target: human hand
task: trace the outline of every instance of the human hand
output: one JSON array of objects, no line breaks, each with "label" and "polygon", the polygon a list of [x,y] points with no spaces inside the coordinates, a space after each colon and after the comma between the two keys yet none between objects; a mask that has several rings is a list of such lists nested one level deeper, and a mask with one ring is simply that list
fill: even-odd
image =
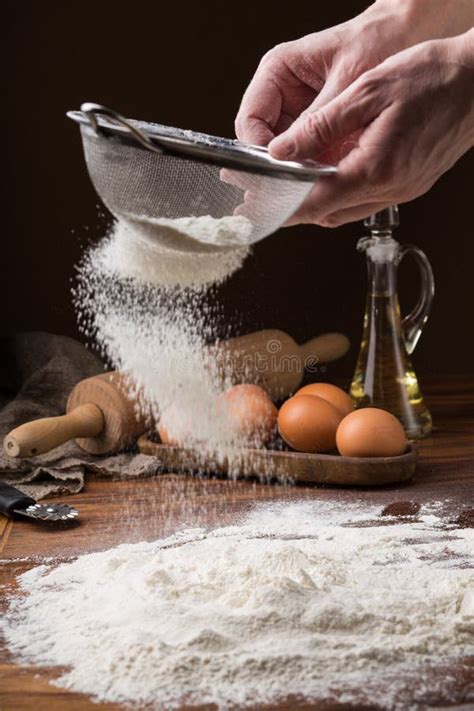
[{"label": "human hand", "polygon": [[320,180],[291,223],[312,223],[332,227],[363,218],[391,204],[406,202],[426,192],[474,143],[474,29],[455,38],[422,43],[395,55],[363,74],[338,96],[320,108],[305,111],[286,133],[273,140],[268,148],[275,158],[298,160],[322,155],[327,150],[354,135],[359,135],[339,164],[337,174]]},{"label": "human hand", "polygon": [[283,132],[307,109],[315,111],[337,96],[362,74],[393,54],[425,40],[453,36],[465,31],[473,22],[473,0],[378,0],[363,13],[343,24],[277,46],[264,56],[243,98],[236,120],[236,135],[242,141],[265,146],[276,136]]}]

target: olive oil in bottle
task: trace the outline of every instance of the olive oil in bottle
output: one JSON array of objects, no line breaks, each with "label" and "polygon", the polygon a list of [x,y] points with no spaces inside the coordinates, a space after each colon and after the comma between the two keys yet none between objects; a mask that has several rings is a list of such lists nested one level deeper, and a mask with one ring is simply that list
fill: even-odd
[{"label": "olive oil in bottle", "polygon": [[[350,391],[357,407],[372,406],[388,410],[401,421],[409,438],[416,439],[428,436],[432,428],[432,419],[424,400],[409,356],[415,348],[429,313],[434,293],[434,280],[430,264],[425,254],[418,248],[412,245],[400,245],[392,236],[392,231],[399,223],[397,206],[392,206],[368,218],[364,223],[371,231],[370,236],[360,239],[358,249],[366,253],[368,273],[368,290],[361,345]],[[397,269],[401,259],[409,253],[417,260],[420,270],[422,285],[420,298],[413,311],[403,319],[400,314],[397,286]]]}]

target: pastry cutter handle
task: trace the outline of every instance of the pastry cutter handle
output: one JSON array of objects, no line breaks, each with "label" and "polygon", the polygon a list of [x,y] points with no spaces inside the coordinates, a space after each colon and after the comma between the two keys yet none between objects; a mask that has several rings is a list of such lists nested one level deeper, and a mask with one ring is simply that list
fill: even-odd
[{"label": "pastry cutter handle", "polygon": [[27,507],[36,504],[35,500],[27,496],[14,487],[4,482],[0,482],[0,513],[10,517],[12,517],[16,509],[26,509]]}]

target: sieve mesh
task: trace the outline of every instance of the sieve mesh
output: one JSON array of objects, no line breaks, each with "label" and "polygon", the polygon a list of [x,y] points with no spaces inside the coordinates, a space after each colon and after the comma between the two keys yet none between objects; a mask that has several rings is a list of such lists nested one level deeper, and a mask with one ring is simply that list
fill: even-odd
[{"label": "sieve mesh", "polygon": [[143,220],[209,215],[216,218],[238,214],[242,214],[250,220],[253,228],[248,243],[257,242],[275,231],[296,211],[313,187],[311,182],[257,174],[243,170],[222,168],[193,159],[164,153],[152,152],[138,145],[130,145],[116,139],[99,135],[85,125],[81,129],[86,162],[91,180],[102,201],[115,216]]}]

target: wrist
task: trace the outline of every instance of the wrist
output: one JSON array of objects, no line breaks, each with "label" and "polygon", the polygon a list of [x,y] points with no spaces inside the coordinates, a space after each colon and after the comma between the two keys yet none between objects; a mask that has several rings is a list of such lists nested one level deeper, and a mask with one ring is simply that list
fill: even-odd
[{"label": "wrist", "polygon": [[367,25],[371,26],[372,31],[378,39],[380,50],[383,55],[382,59],[409,48],[425,40],[430,38],[430,30],[426,15],[431,13],[427,13],[427,2],[437,7],[440,3],[452,1],[450,0],[376,0],[358,17],[364,17]]},{"label": "wrist", "polygon": [[449,84],[454,88],[453,95],[453,103],[458,106],[460,114],[458,125],[459,132],[466,151],[474,145],[474,101],[472,93],[472,88],[474,81],[474,28],[455,37],[438,42],[443,48],[445,75]]},{"label": "wrist", "polygon": [[[372,67],[389,57],[420,42],[416,27],[412,20],[412,0],[375,0],[365,11],[346,23],[354,44],[366,47],[367,55],[370,59]],[[344,41],[343,52],[347,43]]]},{"label": "wrist", "polygon": [[443,39],[455,36],[466,32],[474,25],[474,6],[472,0],[376,0],[371,7],[377,7],[382,12],[396,17],[397,29],[401,30],[406,33],[407,42],[405,47],[432,39]]}]

